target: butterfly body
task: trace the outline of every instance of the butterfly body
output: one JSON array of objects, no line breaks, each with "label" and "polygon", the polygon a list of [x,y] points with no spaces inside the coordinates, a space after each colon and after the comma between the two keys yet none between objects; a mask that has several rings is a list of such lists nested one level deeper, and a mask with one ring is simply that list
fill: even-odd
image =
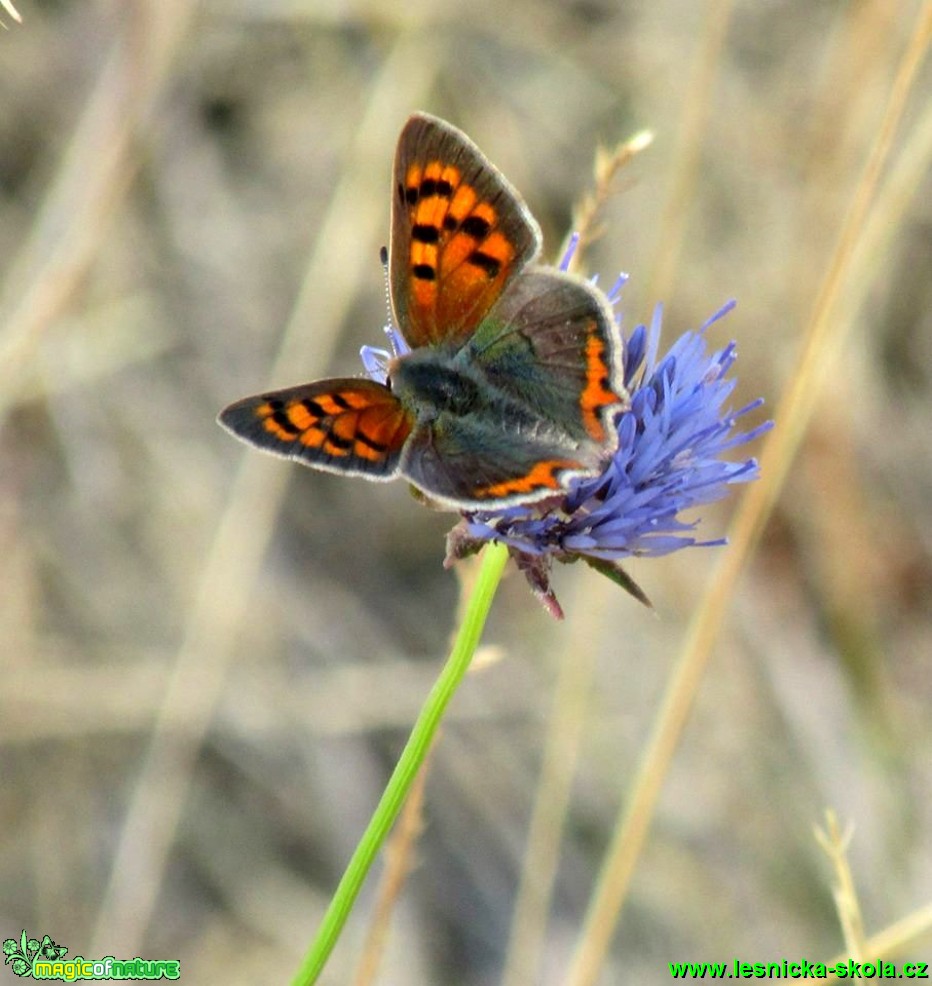
[{"label": "butterfly body", "polygon": [[570,476],[595,474],[618,443],[613,419],[628,399],[621,381],[621,342],[607,299],[588,282],[564,272],[529,264],[540,250],[541,232],[519,195],[464,134],[441,120],[418,113],[403,129],[396,155],[390,268],[392,301],[397,325],[412,350],[389,361],[385,383],[363,379],[327,380],[243,399],[223,410],[219,420],[236,435],[261,448],[327,470],[382,480],[403,476],[434,501],[454,509],[496,508],[560,494]]}]

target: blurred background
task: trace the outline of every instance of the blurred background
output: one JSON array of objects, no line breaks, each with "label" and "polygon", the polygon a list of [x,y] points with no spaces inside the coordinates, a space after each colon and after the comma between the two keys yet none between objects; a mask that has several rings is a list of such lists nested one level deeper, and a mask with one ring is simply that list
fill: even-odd
[{"label": "blurred background", "polygon": [[[619,174],[583,266],[609,280],[628,270],[623,316],[629,330],[663,300],[666,343],[736,296],[739,307],[710,332],[713,347],[739,340],[735,408],[763,395],[769,404],[748,425],[772,415],[794,374],[816,296],[922,4],[908,0],[448,2],[15,0],[22,24],[0,10],[0,136],[0,938],[48,934],[74,954],[180,958],[186,983],[281,983],[293,974],[446,654],[460,593],[459,575],[441,568],[451,516],[424,510],[401,483],[378,485],[320,474],[248,451],[214,424],[221,406],[255,390],[359,371],[358,347],[381,344],[386,302],[377,252],[389,234],[389,174],[396,136],[409,112],[424,108],[464,128],[527,197],[553,260],[592,181],[595,151],[650,128],[656,141]],[[850,859],[868,933],[928,905],[932,888],[932,431],[932,66],[921,67],[834,318],[846,323],[805,439],[753,561],[744,572],[670,773],[600,983],[668,981],[667,961],[832,957],[844,946],[831,895],[832,869],[812,834],[828,806],[854,828]],[[724,547],[630,563],[656,613],[579,565],[555,573],[567,620],[554,624],[514,574],[501,588],[485,637],[494,657],[457,694],[431,765],[412,870],[398,897],[378,983],[483,984],[562,981],[602,857],[694,608]],[[514,971],[513,917],[542,757],[567,666],[579,666],[578,753],[545,934],[525,979]],[[374,872],[322,981],[353,982],[377,891]],[[743,489],[702,515],[701,536],[722,537]],[[928,935],[912,957],[932,956]]]}]

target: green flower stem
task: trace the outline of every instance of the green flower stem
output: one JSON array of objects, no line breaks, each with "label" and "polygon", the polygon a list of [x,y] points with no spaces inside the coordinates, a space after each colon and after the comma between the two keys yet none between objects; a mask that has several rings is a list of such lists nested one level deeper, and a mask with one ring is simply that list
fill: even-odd
[{"label": "green flower stem", "polygon": [[469,667],[487,617],[508,556],[507,549],[499,544],[490,544],[483,550],[481,567],[451,654],[426,701],[377,807],[343,875],[305,959],[292,982],[292,986],[310,986],[317,981],[343,929],[364,881],[390,830],[428,753],[446,708]]}]

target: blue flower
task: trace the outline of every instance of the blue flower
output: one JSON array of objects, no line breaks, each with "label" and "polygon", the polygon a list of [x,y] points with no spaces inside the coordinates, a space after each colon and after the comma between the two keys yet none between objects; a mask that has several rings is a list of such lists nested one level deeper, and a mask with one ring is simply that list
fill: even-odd
[{"label": "blue flower", "polygon": [[[477,550],[487,541],[503,542],[547,608],[557,617],[563,615],[549,585],[551,562],[584,560],[646,603],[646,597],[618,563],[629,556],[660,556],[685,547],[721,545],[724,539],[700,541],[694,534],[698,522],[680,516],[690,509],[725,497],[733,484],[749,482],[759,475],[756,460],[729,461],[724,454],[753,440],[772,427],[769,421],[748,431],[735,431],[738,419],[763,403],[759,399],[734,412],[724,407],[737,381],[728,374],[737,356],[734,342],[710,354],[705,331],[735,306],[729,302],[696,331],[686,331],[661,359],[657,359],[662,313],[658,304],[649,328],[640,324],[625,341],[624,380],[631,397],[630,406],[617,416],[618,446],[601,475],[573,481],[561,501],[466,514],[448,538],[448,562]],[[622,280],[608,294],[616,303]]]}]

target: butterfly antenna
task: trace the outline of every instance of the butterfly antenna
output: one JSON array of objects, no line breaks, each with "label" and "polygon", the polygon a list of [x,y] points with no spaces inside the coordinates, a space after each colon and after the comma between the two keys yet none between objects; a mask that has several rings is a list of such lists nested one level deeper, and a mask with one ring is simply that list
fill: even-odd
[{"label": "butterfly antenna", "polygon": [[383,270],[383,276],[386,311],[386,321],[384,329],[392,349],[392,354],[396,357],[410,352],[410,348],[394,322],[391,295],[388,248],[383,245],[380,249],[380,259]]},{"label": "butterfly antenna", "polygon": [[387,316],[386,323],[389,326],[393,326],[393,320],[390,291],[388,262],[389,258],[388,249],[384,244],[380,249],[380,258],[383,274],[384,296]]}]

